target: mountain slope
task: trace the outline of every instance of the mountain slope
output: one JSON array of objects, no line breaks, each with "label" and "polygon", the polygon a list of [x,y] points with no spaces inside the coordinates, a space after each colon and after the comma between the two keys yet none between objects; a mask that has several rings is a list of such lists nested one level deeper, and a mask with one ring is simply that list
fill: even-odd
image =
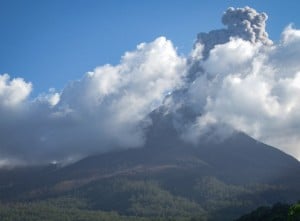
[{"label": "mountain slope", "polygon": [[92,210],[111,211],[116,211],[123,215],[145,217],[166,217],[181,218],[197,217],[201,220],[231,220],[255,208],[259,205],[269,205],[279,201],[284,202],[293,202],[298,200],[300,180],[300,165],[297,160],[279,150],[259,142],[242,133],[236,132],[220,142],[212,142],[204,141],[194,145],[184,142],[173,126],[167,115],[160,119],[153,120],[153,125],[148,129],[146,142],[143,147],[110,152],[88,157],[66,167],[51,166],[2,170],[0,174],[1,185],[0,190],[1,198],[4,202],[21,201],[32,201],[67,196],[87,202],[87,208]]}]

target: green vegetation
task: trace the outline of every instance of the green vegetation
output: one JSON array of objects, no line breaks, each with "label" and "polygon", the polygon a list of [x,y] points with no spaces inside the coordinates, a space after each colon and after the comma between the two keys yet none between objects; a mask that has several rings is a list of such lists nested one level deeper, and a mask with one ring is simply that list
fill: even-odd
[{"label": "green vegetation", "polygon": [[121,216],[115,212],[108,212],[92,210],[87,209],[87,205],[84,201],[74,198],[66,197],[60,198],[40,201],[34,202],[13,203],[5,204],[0,204],[0,220],[3,221],[69,221],[138,221],[149,221],[152,219],[143,218],[139,217],[125,216]]},{"label": "green vegetation", "polygon": [[300,201],[296,204],[291,206],[289,210],[288,217],[288,221],[300,221]]},{"label": "green vegetation", "polygon": [[161,188],[157,182],[151,181],[132,180],[126,179],[113,179],[95,183],[87,189],[80,190],[76,193],[81,195],[83,197],[89,199],[89,203],[93,209],[98,209],[107,211],[114,210],[119,212],[124,215],[127,215],[143,217],[154,217],[178,219],[186,219],[192,216],[202,217],[202,220],[206,220],[206,213],[202,207],[197,203],[186,198],[172,195],[171,193]]},{"label": "green vegetation", "polygon": [[270,207],[266,206],[257,208],[257,209],[248,214],[244,215],[235,221],[300,221],[300,203],[292,205],[279,203],[277,203]]},{"label": "green vegetation", "polygon": [[[0,202],[0,221],[36,221],[40,220],[55,221],[65,220],[92,221],[96,220],[107,221],[112,220],[119,221],[135,221],[139,220],[144,221],[158,220],[179,221],[231,221],[247,211],[254,209],[262,199],[260,196],[281,195],[282,187],[274,185],[258,184],[245,186],[241,185],[228,184],[213,176],[203,176],[192,179],[192,175],[185,174],[186,179],[178,178],[174,176],[172,180],[164,178],[164,176],[154,176],[150,178],[139,176],[122,176],[99,179],[78,187],[70,186],[70,182],[64,181],[59,182],[54,185],[53,189],[49,188],[46,192],[36,189],[36,193],[33,198],[25,197],[18,200],[8,200]],[[293,206],[282,204],[277,204],[272,207],[262,207],[251,213],[242,217],[237,221],[261,221],[278,220],[283,221],[287,220],[289,215],[289,221],[296,221],[295,217],[299,214],[299,204]],[[55,192],[57,186],[59,186],[59,192]],[[276,214],[276,220],[272,214]]]},{"label": "green vegetation", "polygon": [[199,204],[183,197],[175,196],[167,191],[162,189],[158,183],[154,181],[147,181],[123,179],[116,178],[93,183],[87,187],[70,191],[63,196],[52,198],[43,199],[26,202],[12,202],[0,204],[0,221],[38,221],[43,220],[52,221],[78,221],[107,221],[111,220],[118,221],[134,221],[139,220],[143,221],[160,220],[168,220],[189,221],[191,217],[197,217],[197,220],[207,220],[206,213]]},{"label": "green vegetation", "polygon": [[[179,210],[174,217],[168,216],[167,212],[162,216],[152,216],[158,213],[153,214],[127,215],[121,215],[117,212],[111,211],[92,210],[86,200],[66,196],[52,199],[43,200],[32,202],[23,202],[16,203],[0,204],[0,221],[45,221],[43,220],[51,221],[177,221],[191,221],[214,220],[218,219],[205,217],[202,215],[191,215],[195,214],[192,210],[190,215],[185,213],[181,214],[179,213],[185,209],[177,208]],[[235,221],[300,221],[300,203],[292,205],[279,203],[275,203],[272,207],[263,206],[258,208],[252,212],[243,216]],[[148,205],[144,205],[140,212],[149,206]],[[159,208],[160,212],[165,208]],[[155,208],[160,207],[157,204]],[[140,189],[136,185],[135,188]],[[161,205],[165,203],[160,203]]]},{"label": "green vegetation", "polygon": [[0,209],[0,220],[5,221],[32,221],[47,220],[51,221],[58,220],[56,221],[81,220],[123,220],[118,214],[114,213],[107,213],[95,211],[89,211],[81,208],[82,203],[76,199],[68,198],[60,199],[54,200],[50,200],[34,202],[1,204]]}]

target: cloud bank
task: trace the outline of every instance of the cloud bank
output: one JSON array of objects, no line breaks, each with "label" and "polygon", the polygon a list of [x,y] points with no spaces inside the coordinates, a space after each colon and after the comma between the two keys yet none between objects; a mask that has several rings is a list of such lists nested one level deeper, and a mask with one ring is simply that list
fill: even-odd
[{"label": "cloud bank", "polygon": [[[263,41],[254,42],[236,37],[231,38],[227,43],[215,45],[210,51],[207,59],[195,60],[201,68],[196,79],[188,87],[188,97],[190,101],[189,105],[198,111],[198,115],[196,120],[190,127],[185,137],[190,140],[201,139],[201,136],[213,125],[225,125],[235,129],[235,130],[242,131],[259,140],[279,148],[286,152],[291,154],[299,159],[300,155],[300,150],[299,146],[300,140],[299,132],[300,128],[300,117],[299,113],[300,107],[300,66],[298,61],[300,54],[300,38],[299,31],[289,26],[283,31],[281,41],[277,44],[267,44]],[[190,131],[193,130],[192,137]]]},{"label": "cloud bank", "polygon": [[[51,88],[48,92],[33,99],[29,97],[33,85],[21,78],[11,79],[8,74],[0,75],[0,164],[37,163],[56,161],[68,162],[90,154],[121,148],[138,147],[142,146],[145,140],[145,129],[153,124],[149,114],[163,105],[168,112],[174,113],[174,124],[184,140],[196,144],[208,131],[221,136],[228,136],[228,131],[242,131],[259,140],[279,148],[299,159],[300,155],[300,132],[300,50],[300,31],[289,26],[283,31],[280,42],[274,44],[269,38],[265,29],[267,17],[266,13],[259,13],[248,7],[235,9],[230,7],[224,14],[222,20],[226,28],[199,34],[192,51],[186,58],[179,55],[170,40],[160,37],[152,42],[139,44],[135,51],[125,53],[118,66],[105,65],[85,74],[81,80],[71,81],[60,93]],[[183,109],[189,113],[189,117],[182,117]]]},{"label": "cloud bank", "polygon": [[182,83],[182,77],[185,71],[185,59],[177,55],[176,50],[170,41],[162,36],[150,43],[143,43],[138,45],[135,51],[125,53],[119,65],[114,66],[106,65],[96,68],[93,72],[89,72],[80,80],[69,83],[60,94],[52,90],[48,93],[40,96],[33,100],[27,99],[31,89],[31,83],[27,83],[22,79],[10,79],[7,74],[0,76],[0,100],[1,108],[1,144],[0,152],[4,162],[11,161],[19,163],[37,163],[47,161],[70,161],[91,154],[117,148],[124,148],[141,146],[144,141],[143,128],[152,123],[147,115],[161,104],[166,94],[175,89],[180,87]]}]

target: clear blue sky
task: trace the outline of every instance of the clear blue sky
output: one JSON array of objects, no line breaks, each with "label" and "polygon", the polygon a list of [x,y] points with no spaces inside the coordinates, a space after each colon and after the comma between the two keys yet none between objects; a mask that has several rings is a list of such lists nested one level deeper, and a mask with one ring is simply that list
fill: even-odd
[{"label": "clear blue sky", "polygon": [[220,0],[107,0],[0,0],[0,26],[1,30],[0,39],[0,74],[8,73],[13,77],[22,77],[27,81],[31,81],[34,86],[34,95],[45,92],[51,87],[61,90],[68,81],[81,78],[85,72],[93,70],[97,66],[108,63],[117,64],[125,51],[133,50],[138,43],[151,41],[162,35],[173,41],[179,52],[186,55],[191,48],[197,32],[205,32],[222,27],[221,20],[222,13],[230,6],[239,7],[250,6],[261,12],[266,12],[269,16],[267,28],[271,38],[277,42],[284,27],[290,23],[294,23],[296,28],[300,26],[300,1],[296,0],[284,1],[274,1],[250,0],[246,1]]}]

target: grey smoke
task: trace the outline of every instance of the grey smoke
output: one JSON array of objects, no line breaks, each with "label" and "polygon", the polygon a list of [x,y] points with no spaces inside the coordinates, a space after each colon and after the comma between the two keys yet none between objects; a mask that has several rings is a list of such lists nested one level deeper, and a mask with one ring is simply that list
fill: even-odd
[{"label": "grey smoke", "polygon": [[[300,119],[299,115],[300,107],[299,95],[300,91],[300,68],[299,64],[300,54],[300,31],[295,29],[290,25],[283,31],[281,41],[275,44],[269,39],[265,27],[267,16],[263,13],[258,13],[253,9],[248,7],[235,9],[230,8],[224,13],[223,23],[227,25],[227,29],[214,30],[208,33],[200,33],[189,58],[189,66],[188,77],[183,97],[184,105],[194,112],[193,121],[188,123],[182,131],[182,137],[189,142],[196,143],[212,132],[217,132],[216,137],[221,137],[219,132],[225,131],[229,128],[246,133],[258,140],[278,148],[300,159],[300,153],[299,143]],[[213,131],[209,128],[219,128]],[[223,131],[224,126],[228,128]]]},{"label": "grey smoke", "polygon": [[230,38],[234,37],[238,38],[255,43],[260,42],[264,44],[270,44],[273,42],[268,38],[268,34],[265,29],[266,27],[266,21],[268,17],[266,13],[259,13],[255,10],[249,7],[241,8],[236,8],[229,7],[222,17],[222,23],[228,28],[210,31],[209,33],[202,33],[202,32],[197,35],[197,39],[196,44],[199,43],[204,45],[203,56],[207,57],[209,52],[215,45],[222,44],[228,42]]}]

